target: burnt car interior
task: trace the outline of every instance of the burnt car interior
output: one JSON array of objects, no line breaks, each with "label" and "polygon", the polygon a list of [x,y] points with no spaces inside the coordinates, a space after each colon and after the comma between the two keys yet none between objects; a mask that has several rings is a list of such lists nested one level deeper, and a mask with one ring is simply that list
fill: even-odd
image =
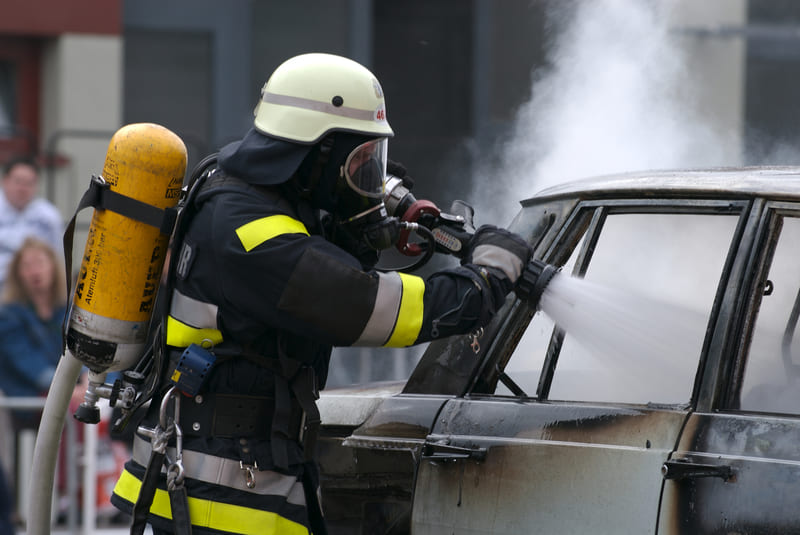
[{"label": "burnt car interior", "polygon": [[757,309],[757,315],[754,320],[741,385],[738,408],[744,411],[797,414],[800,401],[800,366],[795,334],[800,316],[800,274],[797,269],[796,256],[797,243],[800,238],[800,220],[798,214],[776,210],[769,218],[765,226],[764,252],[759,285],[764,290],[754,293],[753,314]]}]

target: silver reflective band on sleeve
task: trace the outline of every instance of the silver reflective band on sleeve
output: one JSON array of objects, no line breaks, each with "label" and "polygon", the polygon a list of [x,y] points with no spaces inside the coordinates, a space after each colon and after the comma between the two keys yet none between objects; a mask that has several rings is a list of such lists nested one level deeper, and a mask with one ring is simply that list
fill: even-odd
[{"label": "silver reflective band on sleeve", "polygon": [[386,343],[393,332],[397,319],[402,298],[403,283],[399,274],[394,272],[379,273],[379,280],[378,289],[372,313],[364,329],[358,339],[353,345],[358,346],[380,346]]},{"label": "silver reflective band on sleeve", "polygon": [[217,305],[204,302],[187,296],[174,289],[170,309],[170,315],[181,322],[192,327],[204,329],[217,329],[217,315],[218,309]]},{"label": "silver reflective band on sleeve", "polygon": [[349,118],[368,121],[372,121],[374,118],[375,110],[365,110],[343,106],[336,107],[327,102],[323,102],[305,98],[265,92],[262,95],[262,101],[268,103],[322,112]]},{"label": "silver reflective band on sleeve", "polygon": [[[302,484],[295,476],[284,475],[270,470],[255,471],[255,486],[251,488],[247,486],[245,474],[237,460],[224,458],[191,450],[184,449],[182,453],[182,461],[186,477],[197,480],[234,489],[252,494],[285,496],[289,503],[304,506],[306,502]],[[141,466],[147,466],[150,458],[151,446],[149,442],[135,434],[132,459]],[[176,452],[174,448],[167,448],[167,456],[174,460]]]},{"label": "silver reflective band on sleeve", "polygon": [[476,247],[472,255],[472,263],[481,266],[497,268],[504,272],[510,281],[515,282],[521,274],[523,267],[522,261],[518,256],[499,246],[488,244],[484,244]]}]

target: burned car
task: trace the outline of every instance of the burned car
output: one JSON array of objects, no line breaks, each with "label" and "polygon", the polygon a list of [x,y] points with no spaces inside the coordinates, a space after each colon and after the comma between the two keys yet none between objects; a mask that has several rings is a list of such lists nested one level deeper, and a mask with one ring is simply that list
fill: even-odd
[{"label": "burned car", "polygon": [[396,534],[487,533],[797,533],[800,519],[800,349],[794,337],[800,315],[800,168],[742,168],[629,174],[590,179],[552,188],[526,201],[510,227],[534,245],[536,259],[561,267],[536,309],[512,294],[499,315],[480,333],[431,342],[406,382],[326,390],[319,401],[323,422],[318,450],[322,475],[323,502],[331,533]]}]

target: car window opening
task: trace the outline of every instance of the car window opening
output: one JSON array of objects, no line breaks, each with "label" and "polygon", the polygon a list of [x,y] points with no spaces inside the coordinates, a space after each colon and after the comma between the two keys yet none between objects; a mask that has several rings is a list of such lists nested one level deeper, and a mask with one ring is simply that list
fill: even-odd
[{"label": "car window opening", "polygon": [[755,323],[742,384],[740,410],[788,414],[798,414],[800,410],[800,340],[796,333],[800,316],[800,282],[796,262],[796,245],[800,239],[800,217],[783,217],[778,222],[772,255],[765,281],[761,291],[760,302]]},{"label": "car window opening", "polygon": [[[542,298],[541,312],[535,315],[505,370],[522,392],[529,391],[538,382],[547,347],[556,325],[565,331],[563,343],[557,348],[558,360],[547,397],[553,400],[680,405],[689,403],[708,321],[721,275],[738,220],[738,215],[682,213],[621,213],[609,215],[603,225],[583,278],[569,276],[566,268],[553,279]],[[579,254],[580,246],[572,254],[571,263]],[[500,386],[496,394],[507,393]]]}]

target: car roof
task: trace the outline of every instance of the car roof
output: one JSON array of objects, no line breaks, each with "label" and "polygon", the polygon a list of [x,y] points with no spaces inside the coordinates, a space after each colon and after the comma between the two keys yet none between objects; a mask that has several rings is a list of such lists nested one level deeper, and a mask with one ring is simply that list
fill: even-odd
[{"label": "car roof", "polygon": [[664,170],[632,172],[604,175],[569,182],[544,189],[522,204],[526,205],[563,197],[597,198],[610,197],[692,197],[705,196],[731,198],[748,198],[758,196],[784,200],[800,200],[800,166],[750,167]]}]

